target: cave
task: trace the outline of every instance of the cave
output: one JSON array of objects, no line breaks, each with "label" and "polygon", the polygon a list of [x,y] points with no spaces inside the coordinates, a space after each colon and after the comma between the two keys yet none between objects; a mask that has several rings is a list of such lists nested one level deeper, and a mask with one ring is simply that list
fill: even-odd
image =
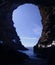
[{"label": "cave", "polygon": [[[55,14],[54,11],[55,11],[55,7],[52,6],[49,6],[50,4],[55,4],[52,2],[51,1],[47,1],[46,0],[41,2],[41,1],[36,1],[36,0],[33,1],[33,0],[28,1],[28,0],[20,1],[19,0],[16,1],[16,0],[13,1],[9,1],[9,0],[1,1],[0,3],[2,3],[0,4],[0,20],[1,22],[0,22],[0,30],[2,31],[0,32],[0,41],[4,41],[6,44],[7,42],[9,43],[7,40],[9,40],[11,43],[14,43],[17,42],[17,43],[20,43],[18,44],[19,45],[21,46],[21,42],[19,36],[17,35],[16,28],[14,27],[14,23],[12,19],[12,14],[14,10],[15,10],[18,6],[25,4],[25,3],[31,3],[35,5],[38,5],[38,7],[40,11],[40,13],[42,17],[42,20],[41,19],[42,27],[43,27],[42,32],[40,39],[39,39],[38,44],[48,45],[48,44],[51,44],[52,42],[55,41],[54,37],[55,38],[55,31],[54,30],[55,30],[55,24],[54,21],[55,19],[54,19],[55,17],[54,17],[54,14]],[[15,41],[15,39],[18,41]],[[51,17],[53,17],[53,19]],[[47,2],[49,2],[47,3]],[[44,3],[46,3],[44,4]],[[49,5],[47,6],[47,5]],[[52,21],[53,20],[53,22]],[[3,35],[1,36],[1,35]],[[44,5],[44,6],[43,5]],[[15,44],[14,44],[15,45]],[[36,46],[37,46],[37,45]]]},{"label": "cave", "polygon": [[[35,5],[38,5],[40,11],[40,13],[42,17],[42,27],[43,27],[42,33],[40,38],[38,42],[38,44],[44,44],[45,45],[51,44],[52,42],[55,41],[54,37],[55,38],[55,33],[54,33],[55,31],[54,30],[55,30],[55,24],[54,21],[55,19],[54,19],[55,17],[54,17],[54,10],[55,10],[55,8],[53,6],[49,6],[50,4],[55,4],[52,2],[51,1],[43,1],[41,2],[41,1],[36,1],[36,0],[35,1],[30,0],[29,2],[28,0],[20,1],[19,0],[16,1],[16,0],[13,1],[9,1],[9,0],[1,1],[0,3],[2,4],[0,4],[0,17],[1,19],[0,20],[2,21],[0,22],[0,27],[2,28],[0,30],[2,31],[0,32],[0,39],[1,39],[1,41],[4,41],[6,44],[8,41],[7,40],[11,41],[15,43],[15,42],[18,42],[19,43],[20,42],[20,44],[19,45],[21,45],[21,42],[19,36],[17,35],[16,28],[14,27],[14,22],[12,21],[12,14],[13,12],[18,6],[25,4],[25,3],[31,3]],[[53,16],[53,22],[51,21],[52,19],[51,17]],[[14,37],[17,41],[14,42]],[[5,29],[3,30],[3,28]],[[8,32],[7,34],[6,32]],[[49,2],[47,3],[47,2]],[[46,3],[44,4],[44,3]],[[47,5],[49,5],[47,6]],[[1,25],[3,25],[1,26]],[[5,31],[3,32],[3,31]],[[1,35],[3,35],[1,36]],[[8,38],[10,38],[8,39]],[[44,6],[43,5],[44,5]],[[18,40],[19,40],[19,41]],[[14,45],[15,45],[15,44]],[[37,45],[36,46],[37,46]]]},{"label": "cave", "polygon": [[[55,1],[53,0],[23,0],[25,1],[21,0],[0,0],[0,51],[2,47],[4,51],[5,50],[12,50],[10,49],[14,50],[21,49],[23,50],[26,49],[22,44],[20,40],[20,37],[18,35],[20,34],[17,34],[16,29],[14,26],[14,23],[12,19],[12,14],[13,12],[17,7],[26,3],[30,3],[35,5],[38,6],[38,7],[40,11],[40,13],[42,17],[41,24],[42,22],[42,27],[43,27],[40,39],[39,38],[38,42],[34,47],[34,52],[36,53],[38,48],[38,50],[39,50],[38,46],[41,45],[44,47],[41,47],[40,51],[41,49],[43,53],[43,51],[42,49],[46,50],[47,49],[43,46],[48,46],[48,50],[46,51],[48,51],[47,55],[48,53],[47,58],[49,59],[50,63],[55,63],[55,6],[52,5],[55,5]],[[15,51],[10,51],[14,53],[14,55],[14,56],[11,56],[14,57],[15,55],[15,59],[18,57],[17,56],[14,52]],[[50,44],[54,45],[52,49],[52,46],[50,49],[48,45],[50,45]],[[6,57],[2,58],[6,61],[4,58]],[[46,55],[45,54],[45,53],[42,54]],[[19,59],[21,56],[19,57],[18,55]],[[15,52],[17,53],[16,50]],[[27,57],[26,55],[25,58]],[[22,59],[24,59],[23,57]],[[9,55],[9,52],[8,53]]]}]

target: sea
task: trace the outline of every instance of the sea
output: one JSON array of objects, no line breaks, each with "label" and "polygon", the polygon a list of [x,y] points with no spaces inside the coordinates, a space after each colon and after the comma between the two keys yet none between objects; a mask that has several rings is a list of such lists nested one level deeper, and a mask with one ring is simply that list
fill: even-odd
[{"label": "sea", "polygon": [[28,62],[32,63],[28,65],[47,65],[47,64],[46,60],[42,59],[43,58],[38,58],[34,52],[33,49],[33,47],[28,47],[26,48],[30,50],[24,50],[26,51],[21,50],[17,50],[19,51],[23,53],[24,53],[29,56],[30,59],[32,59],[32,61],[29,60]]},{"label": "sea", "polygon": [[36,57],[36,55],[33,50],[33,47],[27,47],[28,50],[23,50],[25,51],[21,50],[18,50],[23,53],[24,53],[30,57],[28,58],[32,58],[35,59]]}]

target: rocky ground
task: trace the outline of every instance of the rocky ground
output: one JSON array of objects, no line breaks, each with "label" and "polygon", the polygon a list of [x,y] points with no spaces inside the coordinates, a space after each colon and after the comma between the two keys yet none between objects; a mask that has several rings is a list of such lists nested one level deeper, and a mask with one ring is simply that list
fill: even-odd
[{"label": "rocky ground", "polygon": [[32,59],[28,60],[23,64],[26,65],[47,65],[47,63],[45,59],[41,59],[37,58],[38,59]]},{"label": "rocky ground", "polygon": [[39,59],[30,59],[25,61],[25,63],[21,64],[7,64],[10,65],[48,65],[45,59],[41,59],[37,58]]}]

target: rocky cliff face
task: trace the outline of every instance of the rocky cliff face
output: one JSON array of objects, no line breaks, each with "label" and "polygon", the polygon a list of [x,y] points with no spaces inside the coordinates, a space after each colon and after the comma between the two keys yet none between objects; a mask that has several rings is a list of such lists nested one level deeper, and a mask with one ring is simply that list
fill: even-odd
[{"label": "rocky cliff face", "polygon": [[[42,34],[39,40],[37,45],[34,47],[34,50],[35,52],[38,47],[39,45],[39,47],[45,45],[45,46],[52,43],[54,40],[55,42],[55,6],[52,5],[55,5],[55,1],[53,0],[0,0],[0,53],[1,53],[0,57],[0,61],[3,63],[5,59],[6,62],[7,60],[9,64],[11,62],[13,63],[14,62],[15,63],[16,63],[21,60],[22,62],[24,58],[24,60],[28,57],[26,55],[16,51],[18,50],[16,49],[27,49],[25,48],[24,47],[21,43],[19,36],[17,35],[15,27],[13,26],[14,24],[12,20],[12,14],[14,9],[15,9],[20,5],[27,3],[31,3],[37,5],[38,5],[39,9],[40,9],[40,13],[42,17],[42,23],[43,27]],[[50,55],[51,54],[50,56],[49,57],[49,53],[48,53],[49,59],[52,55],[54,52],[54,56],[53,54],[52,60],[54,57],[55,59],[55,55],[54,51],[55,49],[55,48],[54,46],[53,52],[52,54],[51,53],[52,48],[51,49],[51,50],[49,49],[48,52],[49,50],[50,50]],[[13,59],[11,60],[9,60],[9,59]],[[12,60],[14,61],[12,62]],[[46,6],[43,6],[44,5]],[[22,59],[19,59],[20,58]]]},{"label": "rocky cliff face", "polygon": [[[10,47],[11,45],[11,48],[15,48],[15,45],[17,49],[18,48],[23,47],[24,48],[21,43],[19,36],[17,35],[15,27],[13,26],[14,24],[12,20],[12,16],[13,10],[17,8],[18,6],[23,4],[26,3],[32,3],[36,5],[38,5],[39,9],[40,9],[40,13],[42,17],[42,22],[43,28],[41,37],[38,42],[38,44],[45,44],[43,45],[51,44],[53,40],[54,41],[55,41],[54,37],[55,39],[55,7],[53,6],[49,6],[51,3],[51,5],[55,4],[55,2],[50,0],[41,0],[43,1],[39,0],[33,0],[35,1],[31,0],[30,1],[28,0],[23,0],[25,1],[21,0],[22,1],[18,0],[0,0],[0,42],[1,44],[4,43],[3,45],[6,45],[4,46],[8,45]],[[46,6],[43,6],[44,5]]]},{"label": "rocky cliff face", "polygon": [[0,2],[0,43],[4,45],[3,46],[4,48],[8,47],[8,50],[10,48],[18,50],[16,49],[22,49],[22,50],[26,49],[22,44],[18,35],[17,36],[16,28],[14,26],[14,22],[13,24],[12,17],[13,7],[16,8],[16,5],[15,7],[12,3],[11,5],[12,2],[10,2],[7,0],[4,1],[2,0]]},{"label": "rocky cliff face", "polygon": [[[34,51],[37,55],[38,56],[43,57],[41,58],[46,58],[48,63],[50,64],[48,65],[55,65],[55,6],[51,6],[47,7],[48,6],[44,7],[46,6],[39,6],[41,17],[42,15],[42,24],[43,28],[41,36],[38,42],[34,47]],[[39,54],[40,54],[40,55],[39,56]]]},{"label": "rocky cliff face", "polygon": [[53,41],[55,41],[55,7],[51,6],[47,7],[46,5],[46,7],[42,6],[39,6],[41,17],[42,15],[42,22],[43,28],[42,33],[37,45],[34,47],[38,47],[39,44],[40,47],[44,45],[45,46],[52,44]]},{"label": "rocky cliff face", "polygon": [[[22,1],[18,0],[0,0],[0,43],[5,43],[2,45],[7,44],[8,46],[11,45],[11,48],[15,46],[17,47],[15,48],[23,47],[20,40],[19,36],[17,35],[15,27],[13,26],[14,24],[12,20],[12,16],[13,10],[17,8],[18,6],[23,4],[26,3],[32,3],[36,5],[38,5],[39,9],[40,9],[40,13],[42,17],[42,22],[43,28],[41,37],[38,42],[38,44],[45,44],[43,45],[51,44],[53,40],[54,42],[55,40],[55,7],[53,6],[49,6],[51,3],[51,5],[55,4],[55,2],[50,0],[41,0],[43,1],[39,0],[33,0],[35,1],[31,0],[30,1],[28,0],[23,0],[25,1],[21,0]],[[44,5],[46,6],[43,6]]]}]

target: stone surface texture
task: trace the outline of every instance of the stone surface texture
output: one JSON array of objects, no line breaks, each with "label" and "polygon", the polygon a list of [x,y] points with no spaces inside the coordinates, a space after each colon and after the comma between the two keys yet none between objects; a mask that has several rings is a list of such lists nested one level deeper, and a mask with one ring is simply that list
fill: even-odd
[{"label": "stone surface texture", "polygon": [[[42,24],[43,28],[42,33],[37,45],[34,47],[36,48],[38,44],[42,44],[47,45],[52,43],[52,41],[55,41],[55,6],[53,6],[55,3],[55,1],[53,0],[0,0],[0,43],[4,43],[3,46],[5,47],[9,46],[7,47],[12,48],[14,49],[15,47],[15,49],[23,47],[24,48],[21,43],[19,36],[17,35],[16,28],[15,29],[14,24],[12,20],[12,14],[15,9],[19,6],[26,3],[31,3],[37,5],[39,7],[41,16],[42,16]],[[14,41],[15,39],[15,43]]]},{"label": "stone surface texture", "polygon": [[[34,51],[36,52],[38,47],[38,45],[45,45],[45,46],[52,43],[54,40],[55,42],[55,1],[53,0],[0,0],[0,54],[1,52],[0,58],[1,56],[0,60],[3,64],[4,60],[8,62],[9,63],[11,62],[13,63],[14,62],[15,63],[16,63],[21,60],[22,62],[24,58],[24,60],[29,57],[26,56],[26,55],[16,51],[19,49],[24,49],[22,50],[26,49],[22,44],[18,35],[16,31],[16,27],[15,29],[14,24],[12,18],[13,11],[19,6],[26,3],[30,3],[34,4],[39,7],[40,13],[42,17],[42,25],[43,27],[41,36],[38,42],[34,47]],[[48,54],[47,52],[48,56],[49,62],[54,63],[55,63],[54,59],[55,61],[55,55],[54,50],[55,52],[55,47],[51,47],[53,48],[48,48],[48,52],[47,50]],[[39,52],[45,51],[41,49],[41,51]],[[12,62],[12,59],[14,61]],[[9,62],[7,61],[11,61],[10,62]],[[9,60],[10,58],[11,60]],[[50,49],[50,52],[49,51]],[[45,56],[45,53],[44,54]],[[50,57],[49,55],[50,54]],[[51,59],[53,60],[50,60]]]},{"label": "stone surface texture", "polygon": [[42,27],[43,25],[42,33],[37,45],[36,46],[39,44],[42,44],[46,46],[52,44],[53,41],[55,41],[55,7],[53,6],[48,6],[50,7],[46,6],[39,6],[41,17],[42,15]]}]

